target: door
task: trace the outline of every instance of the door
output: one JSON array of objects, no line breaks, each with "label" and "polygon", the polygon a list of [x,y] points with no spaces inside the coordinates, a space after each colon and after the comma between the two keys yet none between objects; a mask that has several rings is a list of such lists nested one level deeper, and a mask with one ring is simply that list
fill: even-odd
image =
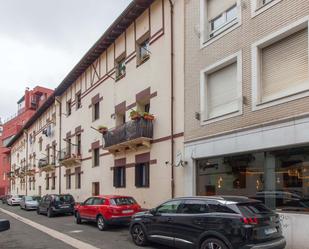
[{"label": "door", "polygon": [[98,196],[100,193],[100,187],[99,182],[93,182],[92,185],[92,195],[94,196]]},{"label": "door", "polygon": [[90,216],[91,211],[90,210],[93,203],[94,198],[92,197],[88,198],[79,208],[79,213],[81,217],[86,219],[90,219],[91,214]]},{"label": "door", "polygon": [[192,248],[197,244],[197,238],[199,238],[200,234],[204,232],[207,228],[207,224],[209,213],[209,208],[206,201],[194,199],[190,200],[190,199],[184,201],[179,208],[179,215],[176,222],[174,223],[174,227],[173,231],[175,239],[175,246],[179,248],[185,248],[183,249]]},{"label": "door", "polygon": [[150,219],[151,221],[147,224],[147,228],[150,240],[152,240],[170,246],[174,246],[174,239],[173,232],[175,219],[177,219],[178,214],[177,214],[181,201],[179,200],[173,200],[165,203],[160,206],[155,210],[153,215]]},{"label": "door", "polygon": [[91,211],[91,217],[92,219],[96,219],[96,218],[99,213],[103,215],[104,217],[104,206],[105,208],[104,204],[105,200],[101,198],[94,198],[93,205]]}]

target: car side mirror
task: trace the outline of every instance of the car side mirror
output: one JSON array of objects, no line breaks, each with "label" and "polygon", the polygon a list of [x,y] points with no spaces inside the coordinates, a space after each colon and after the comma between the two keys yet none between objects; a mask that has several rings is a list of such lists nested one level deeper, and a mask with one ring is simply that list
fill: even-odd
[{"label": "car side mirror", "polygon": [[157,209],[151,209],[149,210],[150,214],[153,214],[151,215],[156,216],[160,215],[157,211]]}]

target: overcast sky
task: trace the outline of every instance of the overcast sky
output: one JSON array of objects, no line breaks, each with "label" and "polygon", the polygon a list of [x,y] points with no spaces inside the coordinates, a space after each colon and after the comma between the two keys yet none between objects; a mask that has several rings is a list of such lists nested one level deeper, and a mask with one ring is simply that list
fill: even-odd
[{"label": "overcast sky", "polygon": [[57,87],[62,80],[88,50],[132,0],[0,0],[0,117],[3,119],[8,117],[17,111],[17,107],[16,103],[23,94],[26,87],[32,88],[37,85],[45,86],[53,89]]}]

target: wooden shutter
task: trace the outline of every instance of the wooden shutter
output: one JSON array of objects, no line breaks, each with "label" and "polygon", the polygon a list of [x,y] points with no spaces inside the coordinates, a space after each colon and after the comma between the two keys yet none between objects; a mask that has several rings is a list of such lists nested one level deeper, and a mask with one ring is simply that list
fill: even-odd
[{"label": "wooden shutter", "polygon": [[239,110],[239,105],[237,81],[237,62],[234,63],[223,68],[215,72],[208,75],[207,78],[207,92],[206,96],[207,100],[207,114],[208,118],[211,118],[219,116]]},{"label": "wooden shutter", "polygon": [[207,3],[207,16],[209,21],[213,19],[230,8],[231,7],[236,4],[236,0],[205,0]]},{"label": "wooden shutter", "polygon": [[308,75],[308,29],[306,28],[262,49],[261,50],[261,101],[267,101],[305,90],[309,88]]},{"label": "wooden shutter", "polygon": [[149,187],[149,185],[150,179],[149,181],[150,175],[150,170],[149,163],[146,163],[144,167],[145,172],[146,176],[145,186],[143,187]]}]

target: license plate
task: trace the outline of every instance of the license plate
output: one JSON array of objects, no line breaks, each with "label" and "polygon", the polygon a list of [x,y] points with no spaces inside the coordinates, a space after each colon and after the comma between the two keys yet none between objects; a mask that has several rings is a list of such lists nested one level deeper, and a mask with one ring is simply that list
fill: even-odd
[{"label": "license plate", "polygon": [[277,229],[275,228],[267,228],[264,230],[266,235],[269,235],[277,232]]},{"label": "license plate", "polygon": [[127,214],[128,213],[132,213],[134,211],[132,210],[123,210],[122,213]]},{"label": "license plate", "polygon": [[69,206],[62,206],[60,207],[64,209],[65,208],[69,208]]}]

